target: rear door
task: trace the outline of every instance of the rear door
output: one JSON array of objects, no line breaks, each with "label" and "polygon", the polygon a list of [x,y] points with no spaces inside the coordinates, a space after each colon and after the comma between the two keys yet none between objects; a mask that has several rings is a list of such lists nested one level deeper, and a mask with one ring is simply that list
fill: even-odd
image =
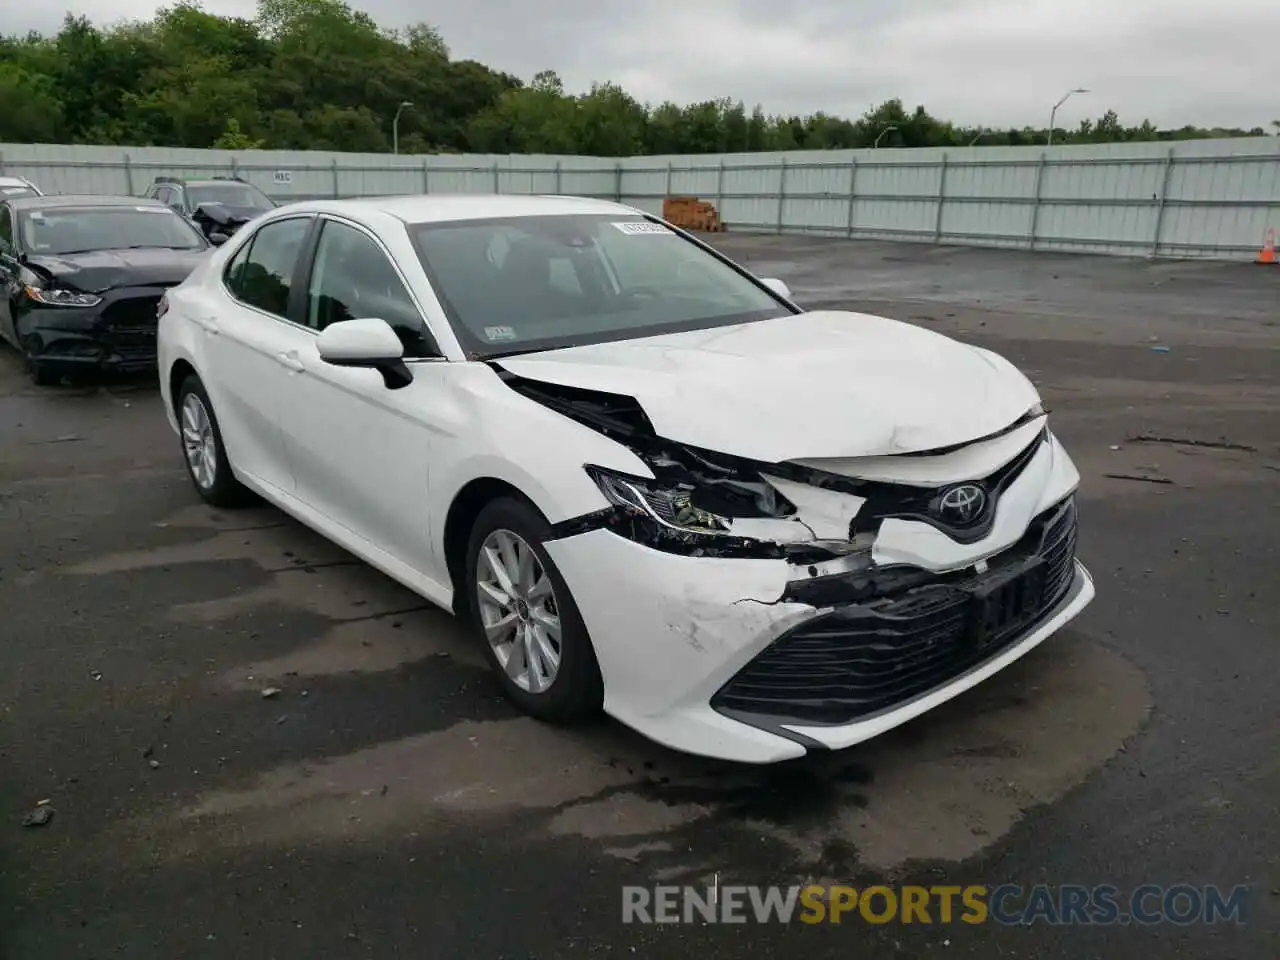
[{"label": "rear door", "polygon": [[194,309],[208,311],[194,317],[201,330],[202,373],[218,417],[226,449],[237,469],[286,494],[293,490],[294,478],[280,424],[281,398],[290,374],[296,367],[297,347],[311,335],[291,318],[300,315],[304,292],[299,279],[315,216],[301,215],[272,221],[261,226],[241,249],[229,260],[213,300],[201,300]]}]

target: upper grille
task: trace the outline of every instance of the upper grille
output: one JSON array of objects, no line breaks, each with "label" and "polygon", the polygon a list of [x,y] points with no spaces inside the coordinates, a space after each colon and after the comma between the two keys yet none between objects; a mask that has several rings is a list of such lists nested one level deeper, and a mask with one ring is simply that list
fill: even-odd
[{"label": "upper grille", "polygon": [[1061,600],[1073,580],[1077,519],[1073,497],[1041,515],[1018,544],[993,559],[986,573],[943,579],[900,595],[843,607],[813,619],[784,634],[734,676],[710,701],[715,709],[818,725],[844,724],[898,706],[947,683],[1008,647],[1039,621]]}]

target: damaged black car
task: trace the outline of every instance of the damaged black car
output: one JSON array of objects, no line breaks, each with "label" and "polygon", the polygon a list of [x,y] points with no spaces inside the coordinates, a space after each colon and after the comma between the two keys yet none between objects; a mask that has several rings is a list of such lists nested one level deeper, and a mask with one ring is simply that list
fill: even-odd
[{"label": "damaged black car", "polygon": [[212,245],[186,220],[158,201],[138,198],[90,196],[15,197],[0,204],[0,336],[21,352],[27,371],[38,385],[55,385],[65,377],[105,370],[128,372],[150,370],[156,363],[157,306],[165,290],[182,282]]}]

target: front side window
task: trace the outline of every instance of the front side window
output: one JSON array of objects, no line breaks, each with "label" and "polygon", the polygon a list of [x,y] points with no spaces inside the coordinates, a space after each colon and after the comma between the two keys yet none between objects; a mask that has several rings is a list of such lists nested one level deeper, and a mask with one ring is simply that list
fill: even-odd
[{"label": "front side window", "polygon": [[364,232],[336,221],[326,220],[323,225],[316,251],[308,288],[307,307],[307,325],[319,331],[332,323],[359,318],[378,318],[387,322],[401,339],[407,358],[433,356],[436,352],[426,334],[425,325],[421,315],[388,257],[376,243]]},{"label": "front side window", "polygon": [[228,279],[229,285],[240,299],[251,306],[280,317],[287,318],[294,275],[311,222],[310,218],[295,217],[269,223],[260,228],[250,240],[242,264],[239,257],[243,251],[238,251],[233,259]]},{"label": "front side window", "polygon": [[59,255],[106,250],[141,248],[161,248],[190,250],[203,249],[208,245],[193,227],[167,207],[155,205],[142,206],[105,205],[101,206],[52,206],[20,214],[20,230],[24,248],[34,254]]},{"label": "front side window", "polygon": [[602,215],[558,215],[416,224],[409,227],[418,254],[466,350],[479,357],[558,348],[753,322],[791,314],[791,309],[726,263],[662,225],[623,213]]}]

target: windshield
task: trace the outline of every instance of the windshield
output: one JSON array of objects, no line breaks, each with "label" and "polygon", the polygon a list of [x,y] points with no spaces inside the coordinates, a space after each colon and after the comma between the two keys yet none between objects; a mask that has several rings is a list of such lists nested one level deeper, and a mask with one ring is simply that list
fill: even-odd
[{"label": "windshield", "polygon": [[266,210],[273,209],[273,204],[261,191],[249,184],[233,182],[211,184],[188,185],[187,190],[188,201],[192,210],[203,203],[218,203],[228,207]]},{"label": "windshield", "polygon": [[31,253],[58,255],[79,252],[140,247],[157,247],[177,249],[201,249],[207,246],[196,230],[182,218],[165,206],[120,206],[52,207],[21,214],[21,232],[24,248]]},{"label": "windshield", "polygon": [[417,251],[466,352],[479,357],[543,350],[730,325],[788,315],[790,309],[726,263],[660,224],[622,213],[603,215],[543,216],[417,224],[409,226]]}]

